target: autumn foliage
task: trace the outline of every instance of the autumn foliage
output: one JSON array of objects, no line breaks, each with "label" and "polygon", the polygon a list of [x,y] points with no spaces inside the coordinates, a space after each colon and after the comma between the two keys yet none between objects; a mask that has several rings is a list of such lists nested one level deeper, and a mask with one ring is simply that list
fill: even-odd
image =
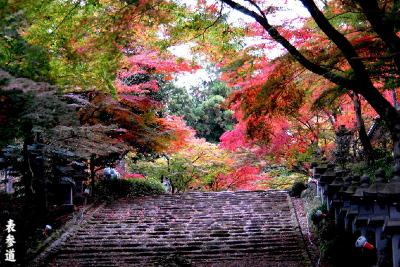
[{"label": "autumn foliage", "polygon": [[[183,164],[194,184],[212,190],[254,188],[256,179],[263,179],[262,162],[285,165],[291,168],[309,159],[313,150],[323,150],[329,156],[332,152],[336,129],[343,124],[355,135],[355,148],[368,145],[365,139],[366,131],[380,116],[390,133],[395,154],[399,152],[397,99],[400,59],[398,52],[400,46],[398,27],[392,19],[396,4],[392,1],[322,1],[319,7],[311,0],[300,0],[309,15],[288,15],[289,7],[284,2],[273,4],[265,0],[245,1],[226,0],[216,1],[196,1],[191,4],[161,0],[125,1],[107,1],[53,1],[42,3],[18,1],[7,4],[2,13],[11,13],[10,19],[1,20],[2,34],[0,45],[5,52],[0,59],[10,72],[37,79],[47,79],[60,86],[76,109],[80,125],[94,128],[101,124],[102,129],[113,129],[107,143],[129,150],[145,155],[150,154],[160,159],[164,156],[176,160],[176,165]],[[218,94],[200,104],[192,114],[202,125],[185,122],[185,118],[172,114],[165,105],[171,93],[165,90],[178,74],[196,71],[206,61],[217,69],[213,82],[229,85],[229,96]],[[186,59],[178,58],[172,51],[182,45],[186,46],[193,55],[185,55]],[[220,145],[208,143],[186,125],[190,125],[216,143],[221,132],[231,128],[220,136]],[[253,19],[233,22],[229,13],[233,9]],[[17,118],[0,114],[0,122],[13,122]],[[11,96],[5,94],[1,99],[8,109]],[[204,126],[210,119],[215,118],[215,127]],[[192,89],[190,97],[203,98]],[[372,10],[378,10],[382,16],[374,17]],[[233,122],[232,113],[236,123],[235,127],[225,125]],[[364,147],[364,156],[369,151]]]}]

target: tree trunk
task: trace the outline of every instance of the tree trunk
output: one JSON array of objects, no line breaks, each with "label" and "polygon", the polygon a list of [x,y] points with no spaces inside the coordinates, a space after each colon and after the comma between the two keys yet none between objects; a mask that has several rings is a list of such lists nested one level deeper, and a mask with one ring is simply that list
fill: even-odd
[{"label": "tree trunk", "polygon": [[393,135],[392,133],[393,147],[393,152],[395,165],[400,165],[400,122],[399,120],[396,124],[395,129],[396,127],[396,131]]},{"label": "tree trunk", "polygon": [[373,149],[369,138],[366,131],[364,121],[362,117],[362,113],[361,104],[358,94],[352,93],[350,95],[353,101],[355,114],[357,126],[358,131],[360,140],[363,147],[363,152],[365,160],[370,164],[374,162],[374,158]]},{"label": "tree trunk", "polygon": [[376,89],[374,90],[364,90],[363,94],[360,93],[375,110],[379,115],[382,120],[385,121],[386,125],[390,132],[392,138],[393,146],[393,155],[395,164],[400,164],[400,112],[395,109]]}]

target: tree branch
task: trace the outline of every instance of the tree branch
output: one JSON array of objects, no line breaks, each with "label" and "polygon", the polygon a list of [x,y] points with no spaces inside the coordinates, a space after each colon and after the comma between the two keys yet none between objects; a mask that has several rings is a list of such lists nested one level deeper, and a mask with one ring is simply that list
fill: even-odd
[{"label": "tree branch", "polygon": [[222,3],[219,11],[218,16],[211,24],[207,26],[203,29],[202,33],[199,34],[190,39],[189,41],[196,39],[201,36],[203,36],[203,40],[204,40],[204,36],[207,30],[211,28],[212,27],[217,24],[217,23],[221,18],[222,16],[223,6]]},{"label": "tree branch", "polygon": [[64,17],[61,22],[57,25],[51,33],[51,34],[55,33],[58,29],[66,20],[79,5],[81,3],[78,1],[69,11]]},{"label": "tree branch", "polygon": [[[373,87],[373,86],[365,67],[362,61],[358,59],[358,54],[354,48],[346,37],[333,27],[328,20],[324,15],[318,8],[313,0],[300,0],[310,13],[312,17],[320,28],[326,35],[330,39],[331,39],[341,51],[352,68],[356,75],[356,79],[363,82],[368,87]],[[356,87],[352,87],[344,86],[350,89],[356,89]]]},{"label": "tree branch", "polygon": [[267,19],[266,16],[265,12],[263,12],[261,8],[260,9],[259,5],[257,5],[254,1],[250,0],[245,0],[248,2],[258,10],[260,14],[263,18]]},{"label": "tree branch", "polygon": [[[394,60],[398,70],[400,70],[400,38],[396,34],[395,29],[395,25],[385,18],[384,12],[379,7],[377,1],[373,0],[357,0],[358,3],[362,9],[374,30],[387,46],[389,51],[393,54],[395,54]],[[394,7],[399,7],[399,1],[396,1],[393,3]]]},{"label": "tree branch", "polygon": [[314,63],[309,60],[303,55],[285,38],[269,23],[267,19],[253,11],[231,0],[220,0],[232,8],[238,11],[255,19],[269,34],[274,40],[280,44],[301,64],[306,68],[311,71],[326,78],[332,82],[339,85],[346,87],[354,87],[354,81],[350,79],[344,77],[330,71]]}]

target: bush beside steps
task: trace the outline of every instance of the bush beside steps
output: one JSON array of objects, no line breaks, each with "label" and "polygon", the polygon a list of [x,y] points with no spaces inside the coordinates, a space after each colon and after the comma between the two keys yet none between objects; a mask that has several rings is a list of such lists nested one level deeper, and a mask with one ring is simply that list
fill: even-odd
[{"label": "bush beside steps", "polygon": [[130,197],[150,195],[155,195],[165,193],[162,183],[156,180],[152,179],[108,179],[99,181],[96,185],[96,193],[100,199],[106,200],[110,200],[119,198],[124,197]]}]

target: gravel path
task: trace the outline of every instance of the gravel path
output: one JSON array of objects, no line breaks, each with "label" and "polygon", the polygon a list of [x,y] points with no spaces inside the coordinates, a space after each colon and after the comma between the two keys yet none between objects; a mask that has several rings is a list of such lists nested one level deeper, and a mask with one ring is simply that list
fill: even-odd
[{"label": "gravel path", "polygon": [[316,244],[316,242],[313,235],[310,230],[309,222],[304,207],[303,199],[299,198],[291,198],[297,217],[302,234],[307,247],[306,246],[307,252],[308,254],[311,260],[312,260],[313,266],[318,266],[319,256],[319,250]]}]

